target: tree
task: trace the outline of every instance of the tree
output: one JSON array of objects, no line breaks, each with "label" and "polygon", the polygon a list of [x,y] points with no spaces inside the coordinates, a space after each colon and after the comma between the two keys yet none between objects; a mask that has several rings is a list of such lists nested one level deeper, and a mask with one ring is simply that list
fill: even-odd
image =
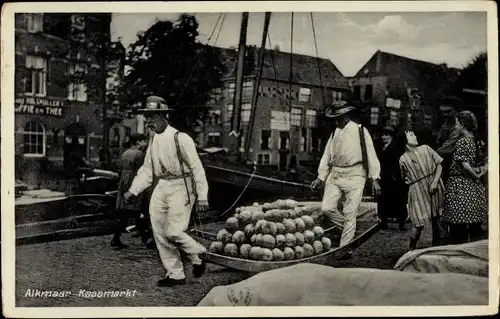
[{"label": "tree", "polygon": [[462,92],[462,89],[465,88],[477,90],[487,90],[487,56],[486,52],[482,52],[472,59],[461,71],[455,83],[455,86],[458,91],[457,93]]},{"label": "tree", "polygon": [[137,34],[138,39],[135,43],[131,44],[126,55],[126,62],[130,68],[130,73],[125,76],[121,90],[123,105],[130,107],[135,104],[143,102],[148,95],[157,95],[163,97],[169,106],[175,109],[171,120],[178,129],[193,134],[198,124],[206,115],[206,110],[204,106],[210,98],[211,91],[222,86],[221,78],[225,71],[217,50],[197,42],[198,30],[198,23],[194,15],[182,14],[175,23],[170,21],[158,21],[146,31]]}]

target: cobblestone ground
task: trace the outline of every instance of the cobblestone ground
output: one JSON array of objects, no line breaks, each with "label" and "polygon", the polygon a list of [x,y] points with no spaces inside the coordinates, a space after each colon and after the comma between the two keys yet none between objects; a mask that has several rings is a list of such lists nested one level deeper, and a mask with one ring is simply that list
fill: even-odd
[{"label": "cobblestone ground", "polygon": [[[233,271],[216,265],[208,265],[207,273],[202,278],[196,279],[191,276],[191,266],[186,266],[187,284],[181,287],[169,288],[156,288],[156,281],[164,276],[164,271],[156,250],[149,250],[141,246],[138,239],[127,234],[123,236],[123,242],[129,245],[128,249],[116,251],[109,247],[111,236],[94,237],[16,247],[16,307],[45,307],[128,306],[195,306],[214,286],[231,284],[249,278],[249,274]],[[336,267],[356,267],[390,269],[407,248],[409,232],[390,229],[376,234],[356,250],[350,260],[337,262]],[[135,296],[112,298],[86,298],[79,296],[80,290],[97,291],[121,291],[126,290],[136,291]],[[36,289],[48,291],[72,291],[68,298],[46,298],[26,297],[27,289]],[[424,232],[419,247],[430,247],[429,230]]]}]

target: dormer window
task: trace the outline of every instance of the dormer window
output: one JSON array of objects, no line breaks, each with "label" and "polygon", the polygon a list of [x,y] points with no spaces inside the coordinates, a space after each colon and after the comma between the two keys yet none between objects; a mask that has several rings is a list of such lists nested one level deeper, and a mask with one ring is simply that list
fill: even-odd
[{"label": "dormer window", "polygon": [[27,31],[31,33],[35,33],[42,32],[43,30],[43,14],[37,13],[29,13],[31,14],[26,14],[26,23]]}]

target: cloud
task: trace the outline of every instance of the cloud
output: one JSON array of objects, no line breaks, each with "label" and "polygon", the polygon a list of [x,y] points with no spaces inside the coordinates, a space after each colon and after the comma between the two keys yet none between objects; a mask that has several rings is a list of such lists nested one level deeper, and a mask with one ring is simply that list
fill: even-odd
[{"label": "cloud", "polygon": [[383,17],[375,23],[366,25],[362,25],[355,22],[345,14],[341,13],[340,16],[340,24],[345,28],[349,28],[362,33],[364,37],[369,37],[372,41],[405,42],[414,41],[419,35],[420,31],[420,27],[409,23],[400,15],[387,15]]},{"label": "cloud", "polygon": [[398,40],[411,41],[417,38],[419,34],[420,28],[417,26],[409,24],[402,16],[398,15],[390,15],[386,16],[377,23],[373,25],[369,25],[365,27],[365,31],[369,34],[367,35],[380,39],[396,41]]}]

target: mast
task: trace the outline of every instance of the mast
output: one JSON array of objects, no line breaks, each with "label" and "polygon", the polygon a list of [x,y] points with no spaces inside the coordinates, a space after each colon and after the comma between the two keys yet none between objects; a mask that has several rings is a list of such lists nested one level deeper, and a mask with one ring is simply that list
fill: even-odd
[{"label": "mast", "polygon": [[271,12],[266,12],[261,45],[260,50],[258,69],[253,91],[251,106],[251,111],[250,120],[247,132],[245,144],[245,150],[244,159],[249,159],[249,150],[252,143],[253,132],[253,128],[255,120],[256,111],[258,96],[258,88],[259,90],[261,80],[265,54],[265,49],[268,32],[271,16]]},{"label": "mast", "polygon": [[241,134],[240,130],[241,120],[241,111],[243,84],[243,69],[245,60],[246,42],[249,12],[243,12],[242,17],[239,40],[238,53],[235,88],[234,97],[233,110],[231,130],[230,136],[234,135],[235,137],[232,142],[233,150],[236,151],[237,158],[241,157],[239,150],[241,143]]}]

